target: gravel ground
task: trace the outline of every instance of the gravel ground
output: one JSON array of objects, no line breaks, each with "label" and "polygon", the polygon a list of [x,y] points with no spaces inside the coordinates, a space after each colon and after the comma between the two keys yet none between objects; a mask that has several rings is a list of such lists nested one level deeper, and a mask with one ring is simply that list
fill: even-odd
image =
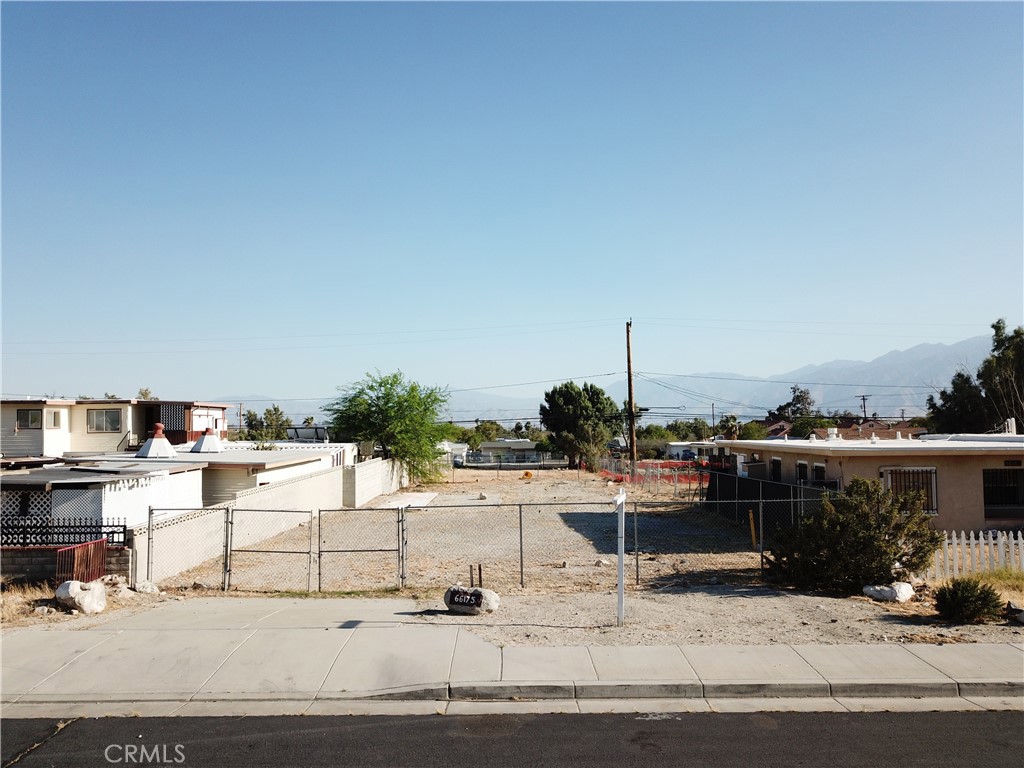
[{"label": "gravel ground", "polygon": [[[445,610],[441,594],[417,595],[423,622],[462,626],[490,642],[510,646],[732,644],[828,644],[904,642],[1021,642],[1024,638],[1024,625],[1003,623],[974,626],[949,626],[936,618],[929,585],[920,586],[916,600],[901,605],[876,602],[865,597],[838,598],[773,588],[757,583],[719,583],[717,578],[698,578],[684,585],[677,582],[661,589],[626,590],[624,627],[616,627],[617,597],[614,589],[538,594],[515,589],[500,593],[501,605],[497,613],[477,616],[452,615]],[[447,495],[500,497],[501,503],[608,500],[620,490],[600,479],[573,471],[549,471],[525,481],[519,474],[460,470],[445,483],[414,489]],[[656,494],[627,490],[628,500],[658,500]],[[608,575],[614,585],[614,568]]]}]

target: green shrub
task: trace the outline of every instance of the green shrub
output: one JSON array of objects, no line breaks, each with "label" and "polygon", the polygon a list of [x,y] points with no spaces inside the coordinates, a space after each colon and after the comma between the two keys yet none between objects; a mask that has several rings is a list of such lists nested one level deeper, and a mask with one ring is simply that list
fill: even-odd
[{"label": "green shrub", "polygon": [[999,620],[1003,613],[1003,603],[1000,595],[992,586],[982,583],[978,578],[954,578],[949,583],[942,586],[937,590],[935,595],[937,612],[945,619],[956,624],[980,623],[990,620]]},{"label": "green shrub", "polygon": [[933,528],[930,519],[922,510],[923,497],[918,494],[897,496],[883,487],[880,481],[855,478],[848,484],[845,494],[825,494],[819,507],[807,514],[796,528],[781,532],[765,558],[767,578],[804,589],[817,589],[852,594],[859,593],[864,585],[889,583],[895,578],[906,578],[907,574],[924,570],[945,536]]}]

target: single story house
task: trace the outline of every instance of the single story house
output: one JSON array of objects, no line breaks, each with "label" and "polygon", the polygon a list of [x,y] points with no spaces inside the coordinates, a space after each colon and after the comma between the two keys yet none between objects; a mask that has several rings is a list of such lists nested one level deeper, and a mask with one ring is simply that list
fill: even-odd
[{"label": "single story house", "polygon": [[753,478],[796,485],[807,484],[842,489],[855,477],[878,478],[895,491],[920,491],[924,493],[926,511],[935,516],[935,527],[947,530],[978,530],[1024,526],[1024,436],[1011,433],[990,435],[923,435],[916,439],[898,434],[894,439],[881,439],[876,436],[859,439],[843,438],[834,427],[823,440],[813,436],[804,440],[716,440],[716,445],[731,456],[739,472]]},{"label": "single story house", "polygon": [[188,401],[121,399],[86,400],[54,399],[5,399],[0,402],[0,434],[2,438],[2,451],[5,457],[62,457],[68,454],[133,451],[152,435],[157,423],[163,423],[166,438],[175,445],[198,439],[210,428],[221,438],[227,438],[228,411],[232,406],[224,404]]}]

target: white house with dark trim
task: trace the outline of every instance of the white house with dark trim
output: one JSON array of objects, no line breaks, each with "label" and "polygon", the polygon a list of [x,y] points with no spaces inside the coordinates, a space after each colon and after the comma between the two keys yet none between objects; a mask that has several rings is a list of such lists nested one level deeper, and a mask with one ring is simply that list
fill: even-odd
[{"label": "white house with dark trim", "polygon": [[55,399],[6,399],[0,402],[0,451],[6,457],[61,457],[69,454],[134,451],[152,435],[157,423],[163,423],[166,436],[172,444],[181,444],[198,439],[210,428],[223,439],[227,437],[228,411],[232,406],[225,404],[191,401],[121,399],[85,400]]}]

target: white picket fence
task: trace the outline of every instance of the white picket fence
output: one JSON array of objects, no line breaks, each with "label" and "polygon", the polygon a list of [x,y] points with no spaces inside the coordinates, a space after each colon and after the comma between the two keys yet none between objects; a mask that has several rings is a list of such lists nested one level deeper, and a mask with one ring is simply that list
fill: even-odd
[{"label": "white picket fence", "polygon": [[932,566],[920,575],[927,580],[941,580],[1005,568],[1024,571],[1024,535],[1021,531],[1011,532],[992,531],[961,533],[947,531],[945,542],[935,554]]}]

